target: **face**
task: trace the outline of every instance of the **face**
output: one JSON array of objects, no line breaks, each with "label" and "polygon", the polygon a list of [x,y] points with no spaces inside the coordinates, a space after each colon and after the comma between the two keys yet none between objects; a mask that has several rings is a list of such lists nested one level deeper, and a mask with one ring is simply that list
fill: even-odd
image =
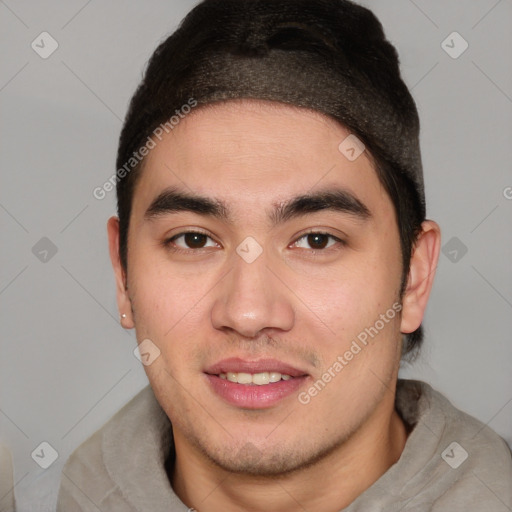
[{"label": "face", "polygon": [[[202,454],[222,468],[254,474],[274,474],[301,468],[330,453],[381,412],[381,405],[394,387],[400,353],[401,307],[398,295],[402,275],[400,242],[393,206],[365,152],[352,162],[337,148],[350,133],[334,121],[318,113],[282,105],[252,100],[232,101],[196,110],[180,122],[148,155],[134,194],[128,241],[127,291],[120,290],[120,307],[136,330],[139,343],[146,339],[159,356],[145,369],[156,396],[171,420],[178,453]],[[115,244],[114,223],[110,235]]]}]

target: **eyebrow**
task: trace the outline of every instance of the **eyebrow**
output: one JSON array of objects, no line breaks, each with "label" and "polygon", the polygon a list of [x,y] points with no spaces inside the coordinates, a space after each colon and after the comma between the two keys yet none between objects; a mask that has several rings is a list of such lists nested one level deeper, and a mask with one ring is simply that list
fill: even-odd
[{"label": "eyebrow", "polygon": [[357,198],[357,197],[347,190],[338,188],[314,193],[308,193],[293,198],[275,207],[270,216],[272,223],[275,225],[312,213],[324,210],[329,210],[348,214],[362,220],[367,220],[371,218],[371,213],[368,207]]},{"label": "eyebrow", "polygon": [[152,202],[144,214],[146,221],[163,215],[180,212],[190,212],[205,216],[210,216],[228,222],[230,221],[227,207],[222,202],[205,197],[183,192],[175,188],[168,188],[161,192]]},{"label": "eyebrow", "polygon": [[[279,204],[274,204],[273,208],[269,213],[269,219],[274,226],[308,214],[324,210],[336,211],[353,216],[360,220],[369,220],[372,216],[368,207],[349,191],[341,188],[337,188],[299,195]],[[147,221],[164,215],[182,212],[189,212],[204,216],[212,217],[227,223],[233,223],[228,206],[219,200],[188,193],[175,188],[168,188],[160,193],[152,202],[143,216]]]}]

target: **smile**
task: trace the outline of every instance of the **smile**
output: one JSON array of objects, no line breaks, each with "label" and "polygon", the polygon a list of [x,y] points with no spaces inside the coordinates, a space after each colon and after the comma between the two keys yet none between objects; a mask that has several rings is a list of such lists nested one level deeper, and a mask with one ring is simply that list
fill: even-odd
[{"label": "smile", "polygon": [[218,398],[236,408],[249,409],[267,409],[278,405],[285,399],[300,392],[301,389],[310,378],[307,372],[293,365],[274,359],[264,359],[252,361],[241,358],[228,358],[207,367],[203,370],[211,391]]},{"label": "smile", "polygon": [[256,385],[261,386],[279,382],[280,380],[286,381],[292,379],[290,375],[277,372],[263,372],[254,374],[241,372],[237,373],[235,372],[219,373],[219,377],[234,383],[249,385]]}]

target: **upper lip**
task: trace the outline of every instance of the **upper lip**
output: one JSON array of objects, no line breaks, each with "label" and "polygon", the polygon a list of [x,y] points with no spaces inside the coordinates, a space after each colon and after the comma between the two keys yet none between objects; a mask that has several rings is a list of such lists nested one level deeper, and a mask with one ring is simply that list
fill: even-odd
[{"label": "upper lip", "polygon": [[230,372],[237,373],[247,373],[254,374],[266,372],[276,372],[294,377],[299,377],[307,375],[307,373],[286,363],[273,359],[262,359],[255,361],[251,361],[238,358],[229,358],[218,362],[205,369],[205,373],[212,375],[217,375]]}]

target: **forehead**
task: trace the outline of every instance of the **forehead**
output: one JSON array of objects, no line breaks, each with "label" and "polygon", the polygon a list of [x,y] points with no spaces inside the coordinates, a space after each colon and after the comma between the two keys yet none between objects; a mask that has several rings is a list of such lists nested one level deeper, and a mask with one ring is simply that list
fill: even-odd
[{"label": "forehead", "polygon": [[370,155],[365,151],[355,159],[347,158],[346,141],[351,145],[354,136],[335,120],[323,114],[308,109],[260,100],[230,100],[197,108],[180,120],[169,133],[163,135],[146,158],[133,203],[145,206],[166,187],[176,186],[200,195],[218,198],[239,208],[275,203],[297,195],[340,186],[367,203],[371,203],[377,208],[390,206],[389,198],[383,189],[375,171]]}]

